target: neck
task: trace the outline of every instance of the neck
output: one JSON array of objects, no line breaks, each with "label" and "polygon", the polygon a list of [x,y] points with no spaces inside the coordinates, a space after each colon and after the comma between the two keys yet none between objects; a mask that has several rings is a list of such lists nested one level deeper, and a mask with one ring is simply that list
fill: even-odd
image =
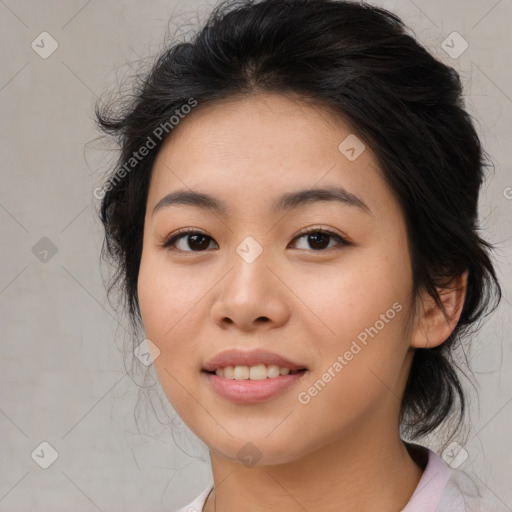
[{"label": "neck", "polygon": [[292,512],[302,509],[311,512],[359,511],[374,512],[385,510],[401,510],[408,502],[420,480],[423,469],[412,458],[397,432],[392,436],[382,431],[376,436],[374,428],[370,433],[359,429],[356,433],[320,448],[296,460],[285,464],[247,467],[224,457],[216,452],[210,452],[214,484],[214,489],[205,503],[204,512],[233,512],[241,510],[249,512],[267,512],[271,511]]}]

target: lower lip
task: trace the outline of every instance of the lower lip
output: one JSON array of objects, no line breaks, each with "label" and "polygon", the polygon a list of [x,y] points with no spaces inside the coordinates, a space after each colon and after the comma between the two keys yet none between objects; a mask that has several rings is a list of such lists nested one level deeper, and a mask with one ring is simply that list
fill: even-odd
[{"label": "lower lip", "polygon": [[283,375],[273,378],[269,378],[258,380],[244,380],[228,379],[203,371],[211,386],[219,395],[236,403],[255,403],[267,400],[273,397],[280,392],[296,383],[307,371],[301,371],[294,374]]}]

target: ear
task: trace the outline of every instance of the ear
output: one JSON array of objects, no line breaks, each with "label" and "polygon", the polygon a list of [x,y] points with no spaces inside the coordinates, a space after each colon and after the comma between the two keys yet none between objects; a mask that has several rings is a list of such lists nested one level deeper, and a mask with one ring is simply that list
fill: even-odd
[{"label": "ear", "polygon": [[467,287],[467,283],[468,271],[466,270],[461,274],[451,279],[445,288],[437,289],[445,309],[445,312],[437,305],[431,296],[421,297],[414,329],[411,338],[411,346],[415,348],[431,348],[441,345],[450,335],[455,328],[460,317],[463,308]]}]

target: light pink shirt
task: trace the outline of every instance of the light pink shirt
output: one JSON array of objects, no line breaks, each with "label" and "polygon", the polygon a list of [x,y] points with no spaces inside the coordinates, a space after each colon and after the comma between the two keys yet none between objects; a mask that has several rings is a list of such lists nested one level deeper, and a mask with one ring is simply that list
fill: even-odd
[{"label": "light pink shirt", "polygon": [[[480,495],[477,487],[471,478],[462,471],[452,469],[432,450],[425,448],[428,453],[428,461],[421,478],[410,500],[401,512],[512,512],[512,506],[507,506],[491,493],[484,498]],[[208,496],[213,487],[213,482],[193,501],[176,512],[201,512]]]}]

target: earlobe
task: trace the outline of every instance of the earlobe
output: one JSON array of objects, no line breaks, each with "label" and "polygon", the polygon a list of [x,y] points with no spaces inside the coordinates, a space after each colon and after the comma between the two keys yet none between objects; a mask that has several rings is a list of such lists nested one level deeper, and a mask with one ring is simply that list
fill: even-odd
[{"label": "earlobe", "polygon": [[420,305],[414,330],[411,337],[411,345],[415,348],[432,348],[441,345],[450,335],[455,328],[459,320],[463,307],[467,289],[467,284],[468,270],[455,277],[443,288],[438,290],[439,295],[445,311],[439,307],[431,296],[422,297],[420,301]]}]

